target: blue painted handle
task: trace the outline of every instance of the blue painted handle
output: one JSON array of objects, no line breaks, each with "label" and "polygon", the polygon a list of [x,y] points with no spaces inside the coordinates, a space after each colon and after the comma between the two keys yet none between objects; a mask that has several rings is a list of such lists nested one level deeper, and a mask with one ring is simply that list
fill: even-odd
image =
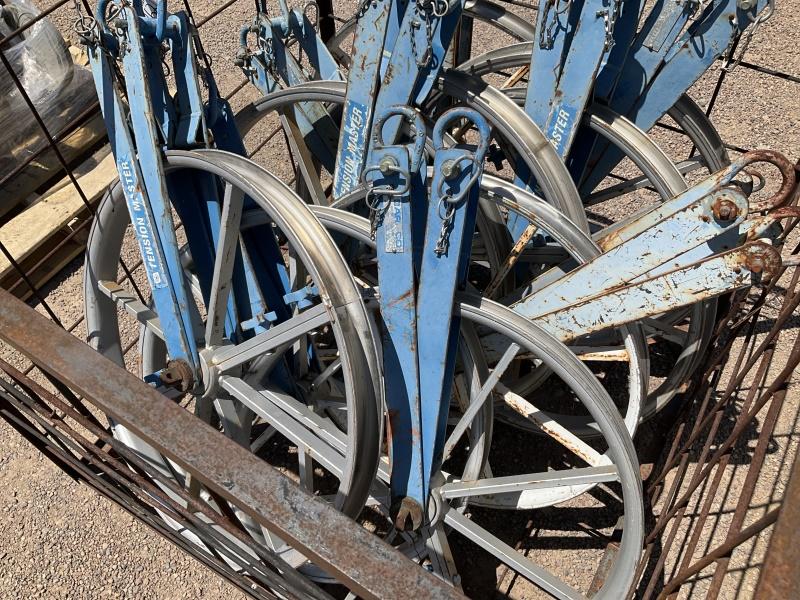
[{"label": "blue painted handle", "polygon": [[105,16],[108,4],[109,4],[110,0],[99,0],[96,9],[95,18],[98,23],[103,31],[108,32],[110,30],[105,20]]},{"label": "blue painted handle", "polygon": [[[155,24],[155,37],[160,42],[165,40],[167,28],[167,0],[158,0]],[[98,0],[95,17],[102,31],[109,32],[110,30],[106,21],[105,17],[108,5],[113,0]],[[152,27],[153,20],[144,17],[139,15],[140,22],[146,27]]]}]

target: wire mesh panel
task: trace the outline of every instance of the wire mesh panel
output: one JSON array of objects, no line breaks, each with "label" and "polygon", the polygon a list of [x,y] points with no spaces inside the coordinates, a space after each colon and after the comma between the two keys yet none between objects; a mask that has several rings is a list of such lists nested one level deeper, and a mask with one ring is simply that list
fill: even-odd
[{"label": "wire mesh panel", "polygon": [[[796,333],[797,309],[800,299],[797,270],[790,268],[763,289],[731,298],[729,313],[719,321],[716,336],[706,364],[685,395],[687,401],[672,427],[656,435],[664,449],[644,483],[651,512],[651,526],[640,571],[644,579],[632,596],[644,598],[683,597],[734,597],[753,594],[768,545],[768,530],[777,520],[782,501],[791,505],[795,499],[783,496],[784,484],[793,465],[796,448],[797,406],[784,403],[800,358],[800,343]],[[785,235],[796,240],[791,224]]]}]

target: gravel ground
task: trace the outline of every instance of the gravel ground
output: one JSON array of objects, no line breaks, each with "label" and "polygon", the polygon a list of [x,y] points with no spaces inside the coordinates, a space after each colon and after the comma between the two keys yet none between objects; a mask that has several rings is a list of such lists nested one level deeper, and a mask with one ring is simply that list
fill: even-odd
[{"label": "gravel ground", "polygon": [[[113,505],[84,486],[73,483],[4,424],[0,423],[0,562],[0,598],[46,597],[51,598],[240,598],[242,594]],[[800,113],[797,97],[800,86],[740,68],[729,75],[712,116],[724,139],[737,146],[774,148],[796,160],[800,146]],[[756,506],[748,515],[746,525],[780,502],[797,447],[800,394],[793,387],[786,399],[756,493]],[[205,49],[214,61],[216,77],[223,93],[231,92],[243,78],[230,62],[236,51],[235,31],[252,16],[252,3],[240,1],[201,29]],[[800,76],[800,53],[786,48],[800,24],[800,16],[781,5],[772,21],[762,27],[748,54],[748,61]],[[734,576],[727,581],[722,598],[751,597],[768,536],[762,535],[753,543],[738,550],[730,567]],[[82,261],[75,261],[47,289],[47,300],[64,323],[72,323],[81,313]],[[725,524],[747,467],[747,459],[732,463],[723,478],[724,495],[713,509],[714,516],[698,552],[714,546],[719,531],[725,532]],[[579,583],[591,578],[593,570],[578,546],[566,548],[553,544],[539,556],[546,566],[571,565],[570,579]],[[503,591],[512,597],[529,599],[540,596],[528,587],[482,564],[482,557],[468,555],[465,566],[485,573],[488,582],[501,581]],[[558,525],[543,517],[534,528],[525,518],[509,519],[508,527],[521,537],[527,530],[532,539],[565,534]],[[685,143],[668,133],[659,130],[655,139],[676,158],[685,158]],[[692,96],[702,103],[711,95],[718,72],[714,69],[695,86]],[[488,50],[507,41],[480,26],[476,31],[476,45]],[[290,165],[276,164],[268,145],[256,159],[288,178]],[[65,8],[54,12],[53,20],[67,33],[74,16]],[[197,18],[201,18],[221,3],[208,0],[191,2]],[[248,87],[232,101],[237,110],[258,96]],[[708,578],[699,577],[691,595],[699,596]],[[788,350],[793,332],[778,349],[778,361]],[[274,124],[267,121],[252,133],[254,139]],[[124,332],[132,340],[135,329]],[[86,336],[80,326],[75,335]],[[133,248],[125,248],[132,258]]]}]

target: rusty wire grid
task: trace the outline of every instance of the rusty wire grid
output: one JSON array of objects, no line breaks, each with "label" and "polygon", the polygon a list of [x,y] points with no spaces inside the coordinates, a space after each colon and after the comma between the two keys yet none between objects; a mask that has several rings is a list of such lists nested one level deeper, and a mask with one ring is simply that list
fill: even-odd
[{"label": "rusty wire grid", "polygon": [[[776,521],[781,510],[781,502],[756,503],[755,494],[767,455],[775,451],[776,426],[794,372],[800,362],[800,338],[795,330],[800,299],[800,272],[792,267],[784,267],[781,275],[764,287],[734,294],[726,315],[719,320],[708,358],[684,394],[685,401],[672,427],[660,433],[648,428],[651,444],[661,444],[664,450],[657,459],[644,483],[650,523],[636,588],[630,596],[643,599],[697,596],[712,598],[737,596],[741,582],[731,567],[734,559],[739,571],[759,565],[765,551],[754,542]],[[788,225],[783,237],[795,240],[796,221]],[[746,468],[742,478],[728,467],[739,464]],[[789,256],[797,257],[800,246],[793,247]],[[782,504],[790,507],[794,498],[785,497]]]},{"label": "rusty wire grid", "polygon": [[[684,394],[682,411],[662,417],[658,424],[661,455],[651,457],[645,488],[651,521],[639,573],[640,583],[630,596],[645,599],[700,595],[723,598],[730,591],[731,563],[739,561],[741,552],[753,552],[754,540],[761,540],[759,552],[764,555],[764,536],[792,503],[800,500],[799,477],[795,477],[784,501],[754,506],[754,494],[764,462],[772,448],[776,424],[792,373],[800,361],[800,349],[795,312],[800,302],[797,271],[792,267],[768,286],[733,297],[728,315],[720,319],[716,337],[706,363]],[[248,577],[222,557],[204,552],[167,525],[155,509],[164,512],[202,539],[216,539],[217,533],[167,494],[166,486],[190,505],[194,500],[182,489],[161,480],[112,438],[81,397],[51,374],[47,376],[56,392],[45,389],[33,380],[42,375],[32,363],[22,370],[0,361],[7,378],[0,385],[0,415],[69,475],[84,481],[253,597],[274,597],[268,590],[277,586],[303,598],[309,582],[263,566],[248,569]],[[59,166],[51,178],[66,177],[90,216],[96,211],[76,172],[79,160],[67,158],[62,148],[66,138],[99,114],[97,101],[55,132],[50,130],[2,51],[16,36],[60,10],[71,10],[72,0],[56,0],[32,20],[0,40],[0,69],[6,68],[46,143],[17,165],[0,183],[0,189],[46,153],[51,153]],[[23,261],[0,242],[0,252],[10,264],[17,279],[10,291],[40,307],[56,325],[77,335],[84,317],[65,323],[47,300],[44,284],[33,277],[56,258],[62,250],[88,232],[92,221],[87,217],[44,251]],[[705,104],[707,116],[712,114],[725,89],[741,40],[737,38]],[[143,303],[147,295],[139,285],[142,263],[121,261],[119,282],[127,281]],[[752,70],[774,79],[800,85],[799,77],[739,58],[735,68]],[[204,27],[243,0],[227,0],[196,21],[202,39]],[[336,21],[331,0],[321,0],[321,28],[331,34]],[[256,157],[282,132],[278,125],[263,136],[249,154]],[[780,573],[780,560],[793,546],[785,543],[765,558],[767,564]],[[228,101],[246,93],[247,81],[242,77],[224,91]],[[200,512],[231,534],[231,522],[212,511]],[[733,486],[726,469],[732,465],[743,466],[747,472]],[[506,4],[531,8],[530,2],[499,0]],[[761,586],[780,586],[780,577],[775,576]],[[730,149],[741,153],[748,149],[736,144],[725,144]],[[657,127],[683,134],[667,122]],[[80,0],[86,12],[94,10],[87,0]],[[314,594],[324,598],[328,593],[314,586]],[[133,464],[138,472],[124,466]]]}]

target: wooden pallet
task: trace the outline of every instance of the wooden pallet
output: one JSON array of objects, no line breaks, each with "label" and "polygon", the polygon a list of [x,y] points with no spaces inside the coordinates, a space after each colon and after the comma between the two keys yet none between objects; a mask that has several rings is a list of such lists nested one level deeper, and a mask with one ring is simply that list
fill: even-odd
[{"label": "wooden pallet", "polygon": [[[0,218],[19,209],[20,205],[26,203],[37,191],[48,190],[63,174],[63,168],[58,157],[51,147],[46,149],[18,173],[12,176],[0,186]],[[80,164],[102,143],[106,136],[106,126],[98,109],[95,114],[84,119],[79,126],[65,125],[63,131],[50,131],[56,137],[59,150],[66,163],[73,167]],[[31,152],[44,142],[41,132],[26,109],[19,117],[30,121],[31,140],[26,141]],[[69,50],[75,65],[79,67],[85,67],[89,64],[85,49],[71,46]],[[91,83],[91,78],[87,78],[87,83]]]},{"label": "wooden pallet", "polygon": [[[69,179],[65,178],[56,184],[46,196],[0,228],[0,241],[24,271],[31,282],[38,288],[44,285],[71,261],[84,251],[90,227],[91,212]],[[78,168],[76,178],[91,206],[96,206],[109,186],[118,177],[113,157],[107,148],[99,156],[93,157]],[[33,294],[30,288],[5,256],[0,255],[0,286],[22,299],[27,299]]]}]

